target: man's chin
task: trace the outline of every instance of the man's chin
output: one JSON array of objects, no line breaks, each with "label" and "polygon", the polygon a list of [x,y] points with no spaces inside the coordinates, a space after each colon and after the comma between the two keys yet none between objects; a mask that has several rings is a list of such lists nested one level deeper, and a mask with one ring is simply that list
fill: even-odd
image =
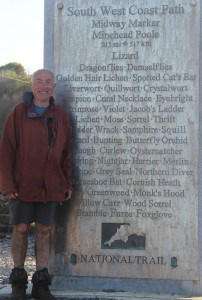
[{"label": "man's chin", "polygon": [[37,98],[39,99],[35,99],[36,106],[38,103],[39,107],[40,105],[45,106],[47,106],[49,103],[49,97],[48,99],[46,98],[39,98],[41,99]]}]

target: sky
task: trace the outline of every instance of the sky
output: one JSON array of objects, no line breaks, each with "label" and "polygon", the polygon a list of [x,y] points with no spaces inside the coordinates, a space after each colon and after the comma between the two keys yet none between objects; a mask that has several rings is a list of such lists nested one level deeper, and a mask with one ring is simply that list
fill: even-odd
[{"label": "sky", "polygon": [[44,33],[44,0],[0,0],[0,36],[1,40],[0,45],[0,67],[8,63],[13,62],[21,63],[28,74],[32,74],[36,70],[43,67],[43,55]]}]

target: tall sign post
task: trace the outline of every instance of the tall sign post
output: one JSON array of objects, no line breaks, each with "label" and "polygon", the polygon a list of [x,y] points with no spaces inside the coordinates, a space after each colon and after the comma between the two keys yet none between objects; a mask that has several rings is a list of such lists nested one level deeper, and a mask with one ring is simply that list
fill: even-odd
[{"label": "tall sign post", "polygon": [[49,22],[45,35],[47,42],[45,55],[45,64],[55,72],[57,85],[56,98],[67,108],[71,116],[74,133],[74,164],[75,168],[74,181],[74,196],[65,211],[65,206],[59,209],[56,218],[51,264],[52,274],[56,277],[67,277],[120,278],[183,281],[198,281],[200,277],[198,222],[199,206],[198,176],[199,155],[199,74],[200,2],[195,0],[177,1],[141,1],[102,0],[97,3],[93,0],[81,1],[68,0],[47,2],[46,6],[49,11]]}]

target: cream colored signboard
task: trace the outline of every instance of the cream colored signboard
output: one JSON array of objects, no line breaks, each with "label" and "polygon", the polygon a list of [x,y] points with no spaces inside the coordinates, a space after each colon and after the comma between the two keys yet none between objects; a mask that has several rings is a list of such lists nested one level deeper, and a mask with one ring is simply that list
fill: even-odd
[{"label": "cream colored signboard", "polygon": [[[164,1],[102,0],[98,1],[86,0],[54,1],[54,71],[56,75],[58,94],[69,109],[73,120],[75,153],[75,196],[71,201],[68,219],[64,221],[66,235],[62,237],[66,246],[62,253],[56,251],[52,253],[52,274],[59,275],[108,277],[198,280],[198,158],[199,96],[199,20],[200,2],[191,0],[179,1]],[[57,237],[61,228],[56,226],[55,231]]]}]

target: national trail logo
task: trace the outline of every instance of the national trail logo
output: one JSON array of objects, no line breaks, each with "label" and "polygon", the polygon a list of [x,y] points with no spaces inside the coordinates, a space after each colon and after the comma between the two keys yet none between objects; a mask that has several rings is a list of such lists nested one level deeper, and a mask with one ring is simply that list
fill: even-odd
[{"label": "national trail logo", "polygon": [[135,230],[130,225],[130,223],[102,223],[101,242],[101,248],[104,249],[118,249],[139,250],[143,250],[145,249],[145,245],[146,235],[144,234],[139,235],[134,232]]}]

